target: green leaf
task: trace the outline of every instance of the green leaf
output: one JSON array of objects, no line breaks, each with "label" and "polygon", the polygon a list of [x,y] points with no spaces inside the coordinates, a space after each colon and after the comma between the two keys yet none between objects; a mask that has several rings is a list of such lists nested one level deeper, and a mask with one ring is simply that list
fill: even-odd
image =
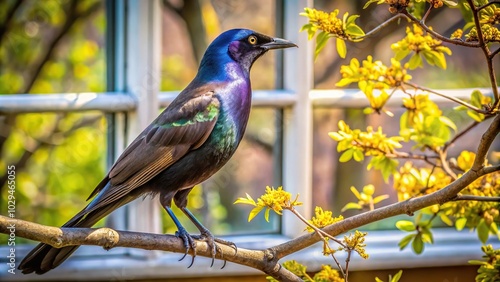
[{"label": "green leaf", "polygon": [[378,196],[373,199],[373,203],[376,204],[384,200],[389,198],[389,195],[382,195]]},{"label": "green leaf", "polygon": [[[356,19],[360,17],[360,15],[352,15],[350,16],[349,16],[346,23],[347,27],[348,27],[353,24]],[[363,34],[364,36],[364,31]]]},{"label": "green leaf", "polygon": [[241,198],[241,197],[237,199],[234,203],[235,204],[240,204],[238,203],[245,204],[249,204],[255,206],[256,206],[256,203],[251,196],[247,193],[246,194],[247,198]]},{"label": "green leaf", "polygon": [[416,69],[417,67],[421,67],[422,65],[422,60],[419,54],[414,54],[410,59],[408,63],[409,63],[409,69],[412,70]]},{"label": "green leaf", "polygon": [[484,97],[482,93],[478,90],[474,90],[471,94],[471,104],[477,107],[481,108],[482,106],[482,101]]},{"label": "green leaf", "polygon": [[453,226],[453,222],[449,219],[449,217],[444,214],[441,213],[439,216],[441,220],[442,221],[449,226]]},{"label": "green leaf", "polygon": [[398,243],[398,246],[400,247],[400,251],[401,250],[405,249],[410,242],[415,238],[416,234],[410,234],[406,236]]},{"label": "green leaf", "polygon": [[474,120],[478,122],[482,122],[484,119],[484,115],[481,114],[471,110],[469,111],[467,111],[467,115],[473,119]]},{"label": "green leaf", "polygon": [[330,37],[328,33],[324,31],[323,31],[317,35],[316,40],[315,59],[316,59],[319,54],[324,47],[325,47],[327,42]]},{"label": "green leaf", "polygon": [[486,261],[474,260],[469,260],[468,263],[472,265],[487,265],[488,263]]},{"label": "green leaf", "polygon": [[481,219],[478,224],[477,227],[477,232],[479,240],[484,244],[487,242],[489,234],[489,228],[484,220],[485,219]]},{"label": "green leaf", "polygon": [[405,220],[401,220],[397,222],[396,223],[396,227],[400,230],[408,232],[411,232],[416,230],[416,228],[413,222],[411,221]]},{"label": "green leaf", "polygon": [[349,203],[347,203],[341,210],[341,212],[345,212],[344,211],[353,209],[358,210],[362,209],[362,206],[357,203],[351,202]]},{"label": "green leaf", "polygon": [[465,218],[458,218],[455,223],[455,226],[458,231],[464,230],[463,229],[465,226],[467,222],[467,218],[463,217]]},{"label": "green leaf", "polygon": [[376,282],[385,282],[377,277],[375,279]]},{"label": "green leaf", "polygon": [[459,4],[451,0],[443,0],[443,3],[450,7],[455,7]]},{"label": "green leaf", "polygon": [[362,151],[358,149],[353,149],[353,157],[355,161],[360,162],[364,160],[364,155]]},{"label": "green leaf", "polygon": [[360,37],[365,35],[364,31],[357,25],[355,24],[351,24],[349,25],[348,25],[346,30],[345,31],[346,34],[352,37]]},{"label": "green leaf", "polygon": [[352,159],[354,151],[352,148],[347,150],[340,156],[339,161],[343,163],[343,162],[347,162]]},{"label": "green leaf", "polygon": [[407,48],[403,48],[405,49],[400,49],[397,51],[396,52],[394,57],[397,61],[401,61],[403,59],[408,55],[410,54],[411,50]]},{"label": "green leaf", "polygon": [[496,222],[492,222],[489,227],[491,233],[497,235],[500,239],[500,234]]},{"label": "green leaf", "polygon": [[424,248],[424,244],[422,240],[422,236],[419,234],[418,233],[415,237],[415,238],[412,243],[412,247],[413,251],[417,254],[421,254],[423,252]]},{"label": "green leaf", "polygon": [[338,53],[341,58],[345,58],[346,57],[347,49],[346,45],[344,40],[340,38],[338,38],[336,39],[336,43],[337,51]]},{"label": "green leaf", "polygon": [[350,189],[351,191],[355,196],[358,200],[361,200],[362,196],[361,195],[358,191],[354,186],[351,186]]},{"label": "green leaf", "polygon": [[457,128],[455,124],[452,120],[447,117],[443,116],[440,116],[439,119],[442,123],[451,128],[455,131],[457,131]]},{"label": "green leaf", "polygon": [[422,239],[422,240],[424,243],[428,243],[433,244],[434,242],[433,236],[429,229],[425,230],[425,231],[421,233]]},{"label": "green leaf", "polygon": [[402,276],[403,270],[401,270],[393,276],[390,282],[398,282]]},{"label": "green leaf", "polygon": [[446,59],[444,53],[439,52],[435,51],[431,51],[433,52],[430,52],[431,56],[434,58],[434,62],[436,66],[442,69],[446,69],[447,67]]},{"label": "green leaf", "polygon": [[265,207],[261,206],[256,206],[258,207],[253,208],[250,213],[248,218],[248,222],[250,222],[254,217],[255,219],[255,216]]},{"label": "green leaf", "polygon": [[269,222],[269,218],[270,210],[272,209],[268,208],[265,210],[265,219],[268,223]]},{"label": "green leaf", "polygon": [[374,3],[381,4],[385,2],[385,0],[370,0],[364,5],[363,9],[366,9],[370,4]]}]

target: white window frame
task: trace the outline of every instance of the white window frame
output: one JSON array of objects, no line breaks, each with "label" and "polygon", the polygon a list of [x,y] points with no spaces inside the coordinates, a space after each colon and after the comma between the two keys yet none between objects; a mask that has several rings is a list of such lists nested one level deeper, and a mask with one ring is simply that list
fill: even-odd
[{"label": "white window frame", "polygon": [[[139,1],[132,0],[122,1],[107,0],[116,11],[108,16],[108,24],[113,32],[107,34],[107,44],[113,48],[113,57],[107,58],[109,67],[114,71],[108,76],[109,92],[35,95],[12,95],[0,96],[0,113],[55,112],[67,112],[97,110],[108,113],[114,126],[109,133],[110,161],[114,160],[130,141],[156,117],[159,108],[167,106],[179,92],[160,92],[161,0]],[[284,58],[276,60],[283,65],[277,67],[277,77],[282,89],[254,91],[253,107],[263,106],[283,109],[283,154],[282,163],[283,187],[293,194],[300,194],[300,200],[304,203],[299,212],[310,219],[313,208],[312,203],[312,110],[314,106],[327,106],[342,108],[367,106],[368,102],[360,91],[351,89],[313,90],[313,43],[307,40],[307,34],[297,32],[308,19],[298,16],[304,7],[313,7],[313,0],[277,1],[278,32],[283,37],[296,43],[300,48],[288,49],[283,54]],[[75,279],[95,280],[174,277],[217,276],[263,274],[256,270],[230,263],[221,271],[217,266],[210,268],[211,259],[197,257],[193,268],[187,269],[190,257],[179,263],[180,254],[132,249],[117,248],[105,253],[100,247],[84,246],[66,262],[56,269],[41,276],[9,275],[5,263],[0,264],[0,279],[5,282],[28,279],[39,280],[65,280]],[[350,270],[465,265],[469,259],[481,258],[480,243],[473,232],[456,232],[450,229],[434,229],[435,244],[427,247],[422,255],[418,256],[407,250],[400,252],[397,243],[405,234],[399,231],[371,231],[367,239],[369,259],[363,260],[353,256]],[[137,201],[113,213],[116,229],[161,233],[160,206],[156,201]],[[285,213],[282,220],[281,234],[227,237],[240,247],[260,249],[272,246],[303,234],[303,224],[291,214]],[[321,255],[321,243],[291,255],[284,260],[295,259],[309,266],[310,270],[320,269],[321,264],[333,264],[331,258]],[[462,99],[468,97],[471,90],[449,90]],[[20,257],[25,255],[32,247],[18,247]],[[0,247],[0,253],[6,253],[4,247]],[[494,247],[500,247],[497,241]],[[437,102],[444,102],[438,97]]]}]

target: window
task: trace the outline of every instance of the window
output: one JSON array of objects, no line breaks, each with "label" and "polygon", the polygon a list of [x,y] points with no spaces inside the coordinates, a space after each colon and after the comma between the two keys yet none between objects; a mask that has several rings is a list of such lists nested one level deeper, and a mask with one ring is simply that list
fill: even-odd
[{"label": "window", "polygon": [[[241,25],[286,38],[298,44],[300,48],[267,54],[263,61],[257,62],[252,72],[254,85],[253,108],[247,136],[232,161],[217,175],[203,185],[203,195],[200,188],[193,191],[194,207],[212,211],[206,218],[199,217],[214,233],[225,235],[242,248],[263,248],[301,234],[304,229],[299,220],[287,213],[281,218],[275,217],[270,224],[261,221],[245,222],[249,209],[231,205],[236,197],[243,196],[245,192],[257,195],[268,185],[281,186],[293,194],[299,193],[303,206],[298,208],[305,217],[310,217],[316,204],[339,211],[342,201],[324,201],[346,187],[334,181],[337,177],[332,177],[332,167],[338,166],[335,162],[335,142],[323,139],[334,127],[339,115],[359,116],[358,106],[365,102],[363,96],[355,90],[334,89],[327,69],[322,70],[313,61],[313,44],[299,31],[306,18],[298,16],[304,7],[312,6],[312,1],[229,1],[217,0],[204,7],[188,7],[204,11],[203,17],[220,17],[220,31]],[[199,55],[199,50],[183,48],[187,38],[179,42],[176,34],[189,32],[176,5],[162,8],[165,4],[183,1],[109,1],[101,2],[101,23],[84,33],[86,37],[105,30],[97,42],[96,70],[73,66],[74,75],[97,75],[106,71],[106,87],[83,85],[78,82],[62,85],[60,89],[49,89],[38,95],[0,95],[0,115],[48,112],[47,118],[56,118],[61,115],[70,118],[95,119],[94,142],[91,146],[96,153],[95,166],[89,172],[95,179],[83,179],[73,170],[77,182],[86,182],[74,201],[60,203],[64,212],[60,217],[64,221],[75,213],[66,206],[83,207],[83,199],[104,174],[104,155],[109,165],[125,147],[173,98],[195,73],[197,64],[195,59],[187,60],[191,53]],[[69,279],[78,274],[80,278],[97,279],[150,278],[237,274],[256,274],[254,270],[228,264],[224,271],[205,271],[210,264],[210,259],[196,258],[195,267],[188,269],[189,260],[177,262],[181,255],[177,254],[118,248],[105,252],[101,248],[85,246],[59,268],[37,278],[44,279]],[[435,232],[436,247],[430,245],[421,257],[411,254],[409,250],[400,253],[396,242],[405,235],[384,226],[376,226],[367,239],[370,260],[364,261],[354,257],[351,269],[398,268],[410,263],[414,266],[458,265],[481,255],[475,234],[458,233],[443,229]],[[132,203],[114,212],[107,220],[107,224],[115,229],[160,233],[166,228],[170,234],[176,230],[169,229],[170,219],[163,219],[164,213],[156,199],[152,204],[147,200]],[[332,261],[322,256],[320,248],[312,247],[285,259],[296,259],[310,266],[310,270]],[[229,22],[238,19],[238,13],[246,12],[260,8],[253,25],[246,22]],[[273,76],[261,76],[261,70],[275,65]],[[0,267],[0,277],[8,279],[5,262]],[[23,257],[32,246],[19,246],[19,255]],[[12,86],[3,93],[25,93],[20,89]],[[36,27],[26,23],[25,33],[33,33]],[[55,62],[53,75],[64,72]],[[34,220],[43,224],[51,224],[46,217]],[[30,220],[29,212],[24,211],[18,215]],[[31,129],[44,124],[26,125]],[[92,52],[92,47],[77,52]],[[219,190],[229,194],[221,198]],[[206,34],[210,40],[217,34]],[[53,197],[63,192],[54,190]],[[2,169],[7,165],[2,157]],[[325,1],[318,1],[318,5],[325,5]],[[32,203],[31,198],[20,199]],[[361,168],[348,168],[353,172]],[[80,148],[87,152],[92,148]],[[83,21],[74,24],[86,25]],[[89,90],[95,93],[81,93]]]}]

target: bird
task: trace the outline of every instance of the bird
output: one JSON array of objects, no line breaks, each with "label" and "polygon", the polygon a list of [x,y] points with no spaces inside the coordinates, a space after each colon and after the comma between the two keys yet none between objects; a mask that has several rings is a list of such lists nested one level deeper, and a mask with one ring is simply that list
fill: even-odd
[{"label": "bird", "polygon": [[[87,200],[91,200],[84,208],[61,227],[91,227],[114,210],[140,197],[151,195],[158,198],[161,205],[169,215],[177,227],[176,236],[182,239],[186,251],[182,259],[192,250],[192,264],[196,255],[196,239],[206,242],[211,251],[213,263],[217,249],[216,243],[228,244],[236,247],[233,243],[216,238],[211,233],[187,208],[187,197],[194,186],[206,180],[221,168],[229,160],[236,150],[244,134],[250,114],[252,93],[250,78],[250,71],[254,62],[269,50],[297,47],[293,42],[279,38],[275,38],[247,29],[231,29],[220,34],[207,48],[194,78],[163,112],[132,141],[114,163],[107,174],[95,188]],[[42,274],[55,268],[65,261],[79,246],[71,246],[56,248],[41,242],[23,259],[18,268],[25,274],[31,273]],[[172,201],[187,216],[200,231],[200,235],[190,235],[182,225],[172,211]]]}]

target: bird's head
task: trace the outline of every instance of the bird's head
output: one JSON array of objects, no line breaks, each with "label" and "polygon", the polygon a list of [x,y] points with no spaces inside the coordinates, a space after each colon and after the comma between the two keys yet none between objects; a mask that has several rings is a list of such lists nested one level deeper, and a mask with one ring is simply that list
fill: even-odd
[{"label": "bird's head", "polygon": [[274,38],[246,29],[233,29],[225,32],[218,36],[209,46],[202,60],[200,67],[209,64],[213,64],[213,59],[217,60],[220,62],[231,60],[236,62],[243,67],[242,68],[248,72],[255,61],[261,56],[269,50],[274,49],[280,49],[292,47],[297,47],[297,45],[289,41],[279,38]]}]

